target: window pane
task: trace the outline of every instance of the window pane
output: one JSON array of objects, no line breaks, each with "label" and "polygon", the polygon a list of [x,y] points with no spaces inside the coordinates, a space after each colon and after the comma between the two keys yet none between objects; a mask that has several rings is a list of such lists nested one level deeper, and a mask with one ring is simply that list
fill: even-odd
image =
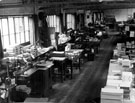
[{"label": "window pane", "polygon": [[[9,46],[13,46],[17,45],[21,43],[24,43],[30,41],[30,34],[33,34],[34,30],[33,28],[32,28],[34,24],[32,22],[32,25],[30,21],[29,23],[29,17],[27,16],[21,17],[23,16],[18,17],[20,16],[17,17],[11,16],[9,17],[0,19],[0,29],[3,47],[4,48],[8,48]],[[32,35],[31,40],[33,40],[34,36],[33,37]],[[30,28],[31,25],[31,30]]]},{"label": "window pane", "polygon": [[10,41],[10,45],[14,45],[15,43],[15,36],[14,27],[14,23],[13,18],[9,17],[11,18],[8,18],[9,26],[9,31]]},{"label": "window pane", "polygon": [[16,38],[16,43],[19,44],[21,43],[20,38],[19,25],[19,18],[15,18],[15,26]]},{"label": "window pane", "polygon": [[60,32],[60,20],[59,16],[56,16],[56,27],[55,31],[58,32]]},{"label": "window pane", "polygon": [[34,28],[34,20],[31,18],[29,18],[29,34],[30,34],[29,38],[31,43],[33,44],[35,42],[35,38],[34,33],[35,35]]},{"label": "window pane", "polygon": [[56,24],[57,20],[55,14],[53,17],[54,21],[53,22],[53,27],[56,27]]},{"label": "window pane", "polygon": [[10,45],[15,45],[15,34],[10,34]]},{"label": "window pane", "polygon": [[16,44],[20,44],[21,43],[20,39],[21,41],[20,37],[20,33],[16,33]]},{"label": "window pane", "polygon": [[23,18],[19,18],[19,29],[20,33],[21,43],[24,43],[25,42],[24,35],[24,29],[23,22]]},{"label": "window pane", "polygon": [[3,47],[5,48],[8,47],[10,42],[9,42],[8,29],[8,23],[6,18],[4,19],[2,19],[2,35],[3,41],[2,39],[3,43]]},{"label": "window pane", "polygon": [[28,17],[24,17],[24,19],[25,31],[28,30]]},{"label": "window pane", "polygon": [[52,26],[50,24],[50,16],[47,16],[48,27]]},{"label": "window pane", "polygon": [[54,27],[54,17],[53,15],[51,19],[52,23],[52,26],[50,27]]},{"label": "window pane", "polygon": [[8,18],[9,24],[9,33],[12,33],[13,35],[14,31],[14,23],[13,18],[9,17],[11,18]]},{"label": "window pane", "polygon": [[48,22],[48,26],[51,27],[55,27],[55,32],[60,32],[60,20],[59,16],[53,15],[52,16],[48,16],[47,18]]},{"label": "window pane", "polygon": [[74,15],[70,14],[68,14],[67,17],[67,28],[71,28],[74,29],[75,27],[75,19]]},{"label": "window pane", "polygon": [[7,19],[2,19],[2,27],[3,35],[8,35],[8,24]]},{"label": "window pane", "polygon": [[25,39],[27,43],[29,40],[29,26],[28,21],[28,17],[24,17],[24,22],[25,34]]},{"label": "window pane", "polygon": [[54,26],[53,25],[53,18],[54,17],[50,16],[50,27]]},{"label": "window pane", "polygon": [[8,35],[4,35],[3,38],[4,48],[8,48],[9,46],[9,42],[8,44],[9,39]]},{"label": "window pane", "polygon": [[26,37],[25,35],[26,42],[30,41],[29,38],[29,31],[25,31],[25,33]]},{"label": "window pane", "polygon": [[14,32],[19,33],[19,18],[15,18],[15,29],[16,31]]}]

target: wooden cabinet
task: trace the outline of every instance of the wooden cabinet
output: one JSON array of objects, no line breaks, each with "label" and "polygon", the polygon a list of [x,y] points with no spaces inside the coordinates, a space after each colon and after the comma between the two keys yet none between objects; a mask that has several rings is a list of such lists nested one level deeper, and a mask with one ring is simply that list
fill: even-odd
[{"label": "wooden cabinet", "polygon": [[36,96],[40,96],[44,97],[48,96],[49,91],[52,85],[51,80],[52,80],[51,75],[51,68],[44,70],[39,70],[32,74],[30,78],[30,83],[32,91],[31,90],[31,95]]}]

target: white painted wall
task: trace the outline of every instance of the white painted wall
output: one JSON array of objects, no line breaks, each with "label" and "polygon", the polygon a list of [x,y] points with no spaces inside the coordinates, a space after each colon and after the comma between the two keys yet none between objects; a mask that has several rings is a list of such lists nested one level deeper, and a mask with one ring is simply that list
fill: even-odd
[{"label": "white painted wall", "polygon": [[[133,17],[133,13],[135,12],[135,8],[131,8],[127,9],[116,9],[104,10],[104,15],[114,15],[116,19],[116,21],[127,21],[128,17],[131,16]],[[91,14],[92,11],[88,10],[86,11],[85,12],[85,26],[87,26],[89,22],[92,22],[92,18],[91,20],[92,14],[91,16],[92,12]],[[89,18],[86,17],[89,15]]]},{"label": "white painted wall", "polygon": [[128,18],[128,16],[133,16],[134,11],[135,13],[135,8],[131,8],[133,9],[116,9],[108,10],[104,10],[104,15],[114,15],[116,19],[116,21],[126,21]]}]

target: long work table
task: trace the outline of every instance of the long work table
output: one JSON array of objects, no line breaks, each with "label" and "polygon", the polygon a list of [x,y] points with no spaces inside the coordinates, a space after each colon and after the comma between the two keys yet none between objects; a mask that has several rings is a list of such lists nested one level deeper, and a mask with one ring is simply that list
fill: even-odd
[{"label": "long work table", "polygon": [[[101,103],[107,103],[108,100],[113,101],[110,103],[134,103],[135,101],[135,88],[133,87],[132,87],[134,79],[133,78],[132,70],[133,66],[131,62],[131,65],[127,66],[129,64],[128,61],[124,62],[123,63],[124,63],[127,65],[122,64],[122,63],[122,62],[117,60],[115,59],[111,59],[110,61],[108,73],[106,85],[103,89],[102,87],[101,94]],[[116,91],[118,92],[115,92]]]},{"label": "long work table", "polygon": [[54,63],[54,67],[57,67],[59,72],[59,73],[55,75],[60,75],[62,83],[65,78],[66,74],[67,66],[70,66],[70,72],[71,70],[70,75],[72,80],[73,73],[73,69],[74,63],[78,61],[78,66],[76,66],[77,69],[78,67],[80,71],[80,62],[81,54],[83,51],[83,49],[72,49],[68,51],[54,51],[52,52],[50,60],[52,60]]}]

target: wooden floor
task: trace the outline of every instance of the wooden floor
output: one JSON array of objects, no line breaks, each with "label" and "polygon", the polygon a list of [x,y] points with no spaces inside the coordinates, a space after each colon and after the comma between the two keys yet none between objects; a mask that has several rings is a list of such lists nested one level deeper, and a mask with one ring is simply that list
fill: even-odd
[{"label": "wooden floor", "polygon": [[101,44],[99,52],[96,56],[94,61],[88,61],[81,66],[81,73],[77,70],[74,71],[74,75],[72,80],[66,80],[64,83],[60,83],[60,82],[54,84],[49,96],[48,97],[44,103],[100,103],[100,94],[101,88],[105,86],[108,72],[109,61],[112,56],[113,51],[116,40],[116,36],[112,36],[108,38],[103,40]]}]

